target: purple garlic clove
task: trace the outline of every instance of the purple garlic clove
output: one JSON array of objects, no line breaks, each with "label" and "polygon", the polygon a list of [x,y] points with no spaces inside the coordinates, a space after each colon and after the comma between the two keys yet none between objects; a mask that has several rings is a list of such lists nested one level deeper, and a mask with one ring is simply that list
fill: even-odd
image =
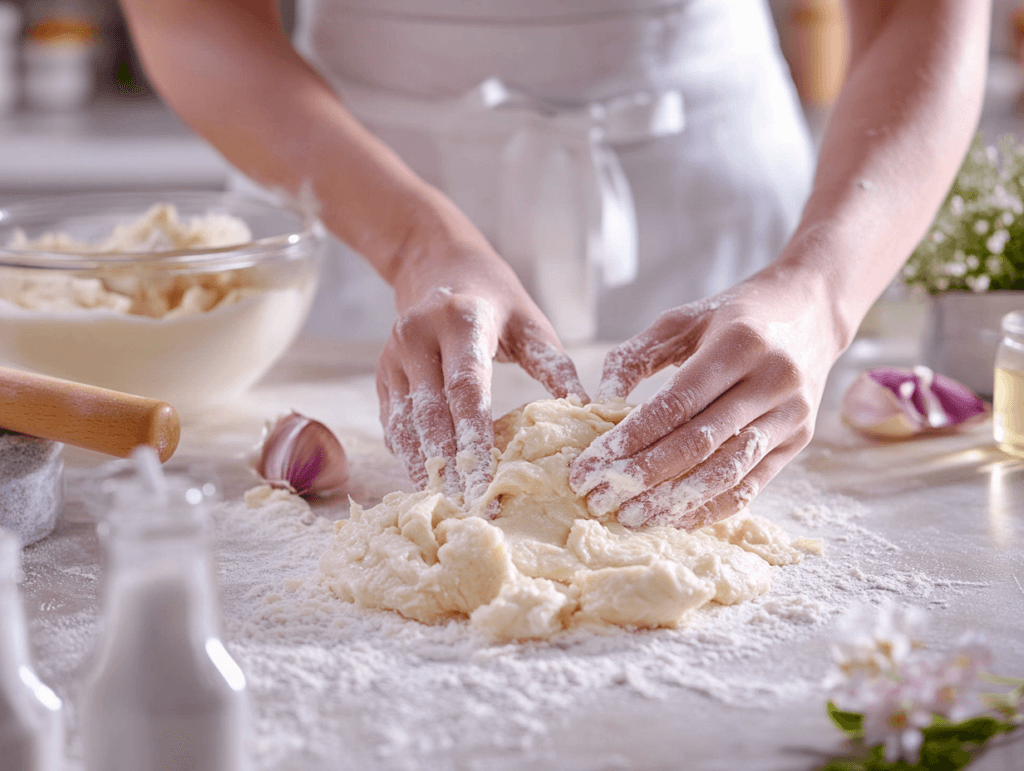
[{"label": "purple garlic clove", "polygon": [[270,486],[286,489],[301,496],[310,496],[332,492],[341,489],[348,481],[348,463],[343,447],[335,435],[323,424],[293,411],[277,420],[266,432],[257,466],[258,472]]},{"label": "purple garlic clove", "polygon": [[882,367],[872,369],[859,376],[847,390],[842,400],[841,413],[844,422],[860,432],[876,438],[897,439],[969,425],[988,413],[984,402],[966,386],[948,377],[934,374],[928,367],[918,366],[911,369]]}]

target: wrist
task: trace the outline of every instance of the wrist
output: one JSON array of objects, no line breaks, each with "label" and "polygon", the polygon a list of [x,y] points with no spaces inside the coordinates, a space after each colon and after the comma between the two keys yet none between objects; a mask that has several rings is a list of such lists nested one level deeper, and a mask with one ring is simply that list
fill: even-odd
[{"label": "wrist", "polygon": [[879,282],[877,276],[868,276],[866,281],[856,273],[857,264],[855,247],[834,230],[826,232],[823,228],[798,231],[777,259],[758,275],[782,292],[791,296],[804,307],[820,309],[821,337],[828,341],[836,358],[850,345],[871,305],[888,283],[889,277]]},{"label": "wrist", "polygon": [[509,280],[517,281],[511,270],[499,257],[476,226],[448,199],[437,192],[410,218],[408,228],[400,245],[390,259],[390,276],[384,276],[395,290],[396,306],[403,308],[420,298],[432,288],[443,286],[455,292],[483,290],[490,286],[507,286]]}]

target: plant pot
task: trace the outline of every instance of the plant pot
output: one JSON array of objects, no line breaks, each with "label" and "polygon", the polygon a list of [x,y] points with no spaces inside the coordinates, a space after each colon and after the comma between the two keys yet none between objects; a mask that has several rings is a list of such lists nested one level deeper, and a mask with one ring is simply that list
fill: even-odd
[{"label": "plant pot", "polygon": [[986,399],[992,399],[995,354],[1001,335],[1001,319],[1005,314],[1015,310],[1024,310],[1024,291],[993,291],[984,293],[962,292],[947,292],[931,296],[922,347],[925,364],[936,372],[958,380]]}]

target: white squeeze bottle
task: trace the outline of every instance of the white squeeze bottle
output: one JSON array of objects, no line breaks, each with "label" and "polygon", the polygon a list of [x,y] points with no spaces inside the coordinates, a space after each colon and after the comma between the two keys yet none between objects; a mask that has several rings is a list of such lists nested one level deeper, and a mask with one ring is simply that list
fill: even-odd
[{"label": "white squeeze bottle", "polygon": [[17,585],[20,568],[21,541],[11,532],[0,528],[0,771],[57,771],[63,756],[62,701],[38,679],[31,664],[25,618]]},{"label": "white squeeze bottle", "polygon": [[98,529],[105,548],[105,574],[100,638],[83,683],[80,710],[85,764],[88,771],[234,771],[247,768],[245,677],[220,640],[221,619],[211,552],[208,506],[215,487],[182,474],[164,476],[155,453],[146,446],[137,450],[130,463],[112,463],[94,503],[105,506]]}]

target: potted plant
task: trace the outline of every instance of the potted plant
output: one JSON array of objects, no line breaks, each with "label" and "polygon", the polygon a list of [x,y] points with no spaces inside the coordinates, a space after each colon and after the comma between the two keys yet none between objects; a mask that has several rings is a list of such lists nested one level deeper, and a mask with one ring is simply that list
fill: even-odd
[{"label": "potted plant", "polygon": [[953,184],[930,229],[902,269],[902,281],[912,289],[930,294],[929,316],[923,346],[925,362],[931,369],[960,381],[982,395],[991,399],[995,351],[999,342],[1001,317],[1011,311],[1024,309],[1024,148],[1008,135],[996,146],[986,146],[980,135],[976,137]]}]

